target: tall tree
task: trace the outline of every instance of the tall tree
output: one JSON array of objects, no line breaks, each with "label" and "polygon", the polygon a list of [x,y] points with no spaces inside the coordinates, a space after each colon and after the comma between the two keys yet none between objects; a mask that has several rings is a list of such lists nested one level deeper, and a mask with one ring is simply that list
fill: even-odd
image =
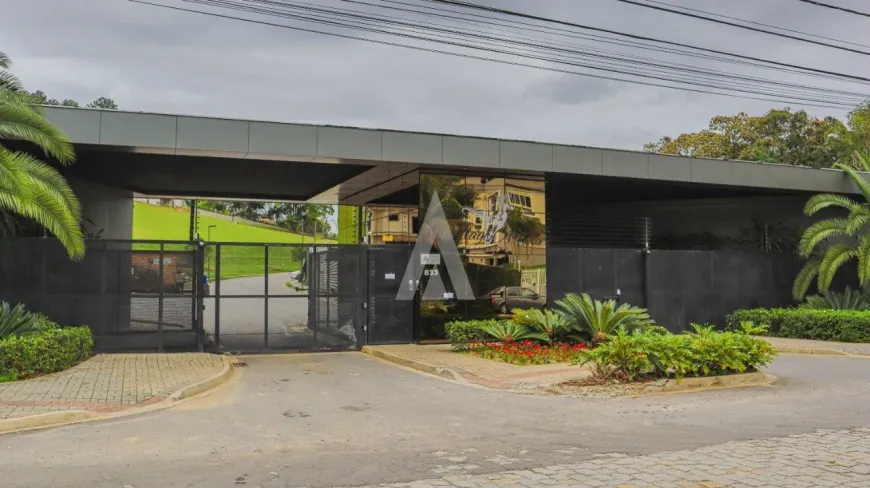
[{"label": "tall tree", "polygon": [[116,110],[118,106],[112,99],[104,97],[100,97],[87,105],[88,108],[96,108]]},{"label": "tall tree", "polygon": [[707,129],[693,133],[685,133],[675,137],[666,137],[644,146],[645,151],[666,154],[701,157],[748,160],[815,167],[830,167],[839,162],[848,162],[853,152],[867,149],[870,145],[870,104],[866,103],[854,109],[846,123],[831,116],[820,119],[809,116],[804,110],[794,111],[790,109],[772,110],[761,116],[751,116],[743,112],[733,116],[717,116],[712,119]]},{"label": "tall tree", "polygon": [[[78,201],[65,179],[51,166],[25,152],[12,150],[0,145],[0,211],[20,215],[37,223],[56,236],[66,249],[71,259],[83,258],[85,247],[80,223],[81,209]],[[12,64],[8,57],[0,51],[0,140],[9,139],[25,141],[33,144],[61,164],[72,164],[75,158],[73,147],[64,133],[46,119],[36,106],[31,105],[31,97],[24,91],[20,82],[9,70]]]},{"label": "tall tree", "polygon": [[[819,194],[810,198],[806,204],[804,211],[806,215],[812,216],[825,209],[841,209],[847,212],[846,217],[827,218],[816,222],[806,229],[801,238],[799,245],[799,254],[808,260],[795,281],[793,288],[794,299],[802,300],[815,278],[819,292],[827,292],[837,271],[849,261],[858,260],[858,281],[863,286],[870,283],[870,182],[852,166],[861,171],[870,172],[870,157],[855,152],[853,165],[839,163],[834,165],[848,174],[854,182],[862,197],[861,202],[840,194]],[[829,238],[835,238],[836,242],[829,246]]]}]

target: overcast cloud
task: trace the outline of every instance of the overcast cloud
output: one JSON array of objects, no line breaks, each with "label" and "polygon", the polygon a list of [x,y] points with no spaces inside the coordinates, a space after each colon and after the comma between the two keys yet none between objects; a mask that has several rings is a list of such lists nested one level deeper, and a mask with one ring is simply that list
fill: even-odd
[{"label": "overcast cloud", "polygon": [[[85,103],[103,95],[113,98],[122,109],[270,120],[321,123],[462,134],[633,149],[662,136],[702,129],[713,115],[744,111],[760,115],[776,103],[694,94],[413,51],[156,8],[120,0],[35,0],[6,2],[0,48],[13,58],[16,72],[30,90],[41,89],[54,99],[72,98]],[[869,58],[622,4],[612,0],[489,0],[491,4],[609,28],[870,77]],[[674,3],[856,42],[869,42],[870,20],[789,0],[670,0]],[[844,111],[808,108],[813,115],[844,117]],[[835,3],[870,10],[866,0],[841,0]],[[177,0],[161,0],[167,4],[195,7]],[[332,0],[309,0],[335,4]]]}]

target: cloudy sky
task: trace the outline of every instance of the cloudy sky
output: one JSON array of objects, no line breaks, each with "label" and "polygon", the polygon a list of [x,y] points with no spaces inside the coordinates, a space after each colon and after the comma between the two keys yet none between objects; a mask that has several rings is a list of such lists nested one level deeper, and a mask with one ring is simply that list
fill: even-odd
[{"label": "cloudy sky", "polygon": [[[169,10],[118,0],[34,0],[6,2],[0,48],[13,58],[16,72],[30,90],[41,89],[54,99],[72,98],[85,103],[100,96],[112,97],[123,109],[241,118],[305,122],[452,133],[632,149],[663,136],[702,129],[713,115],[744,111],[757,114],[783,104],[688,93],[421,52]],[[556,18],[808,66],[870,77],[867,57],[663,13],[608,0],[488,0],[490,4]],[[869,45],[870,19],[787,0],[666,0],[671,3]],[[826,0],[832,3],[870,11],[865,0]],[[844,117],[844,111],[808,107],[811,114]],[[160,3],[197,9],[181,0],[151,0]],[[827,80],[799,79],[804,82],[833,87]],[[338,0],[306,0],[311,2],[342,6]],[[851,89],[870,92],[852,84]]]}]

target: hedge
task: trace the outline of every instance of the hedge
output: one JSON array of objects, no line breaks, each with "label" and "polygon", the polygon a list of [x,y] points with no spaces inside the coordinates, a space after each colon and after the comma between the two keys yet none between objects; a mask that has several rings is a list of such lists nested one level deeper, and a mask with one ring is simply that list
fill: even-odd
[{"label": "hedge", "polygon": [[483,332],[482,327],[488,324],[492,324],[498,322],[497,320],[467,320],[465,321],[455,321],[446,323],[445,326],[446,337],[450,340],[454,350],[459,351],[467,350],[469,341],[483,341],[487,335]]},{"label": "hedge", "polygon": [[13,336],[0,340],[0,377],[7,380],[24,379],[31,377],[55,372],[67,369],[88,358],[93,347],[93,339],[89,327],[73,327],[71,328],[50,328],[40,332]]},{"label": "hedge", "polygon": [[780,337],[859,343],[870,343],[870,311],[850,310],[835,310],[799,309],[754,309],[738,310],[726,317],[726,325],[731,329],[738,327],[741,321],[751,321],[757,324],[770,324],[770,335]]}]

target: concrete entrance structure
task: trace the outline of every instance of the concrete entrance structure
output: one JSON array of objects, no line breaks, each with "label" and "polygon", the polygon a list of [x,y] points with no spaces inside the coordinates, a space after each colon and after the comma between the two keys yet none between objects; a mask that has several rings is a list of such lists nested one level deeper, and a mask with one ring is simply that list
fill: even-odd
[{"label": "concrete entrance structure", "polygon": [[384,130],[198,117],[194,116],[57,107],[46,107],[47,116],[67,133],[77,148],[78,163],[67,171],[71,178],[106,187],[95,192],[84,183],[74,182],[82,198],[86,215],[116,238],[126,237],[120,229],[129,229],[133,194],[236,199],[250,198],[359,205],[383,202],[418,206],[418,193],[408,190],[418,184],[420,171],[442,171],[513,175],[532,175],[570,184],[577,202],[659,200],[737,197],[803,197],[808,192],[854,193],[851,182],[836,170],[661,155],[636,152],[554,144]]},{"label": "concrete entrance structure", "polygon": [[[442,338],[445,317],[474,317],[522,304],[548,305],[566,293],[584,291],[598,297],[619,296],[623,301],[648,307],[655,318],[676,332],[692,322],[722,322],[723,316],[736,308],[790,304],[790,285],[801,263],[792,253],[770,247],[772,229],[798,229],[806,223],[801,211],[808,196],[816,192],[855,193],[852,182],[840,171],[747,162],[683,157],[555,144],[398,131],[46,106],[46,115],[69,135],[77,150],[77,164],[62,169],[80,196],[87,225],[104,231],[102,239],[131,239],[133,197],[247,199],[365,206],[379,210],[385,225],[368,229],[368,244],[391,245],[413,242],[431,190],[467,189],[454,195],[452,218],[463,235],[456,235],[478,301],[467,301],[434,320],[420,312],[414,335],[396,326],[391,340]],[[389,312],[406,261],[375,273],[363,268],[370,289],[380,292],[377,308],[371,296],[359,296],[354,303]],[[493,231],[494,215],[511,211],[531,235],[509,238],[512,223]],[[501,289],[506,300],[490,301],[487,292]],[[362,317],[356,306],[341,317]],[[489,238],[500,231],[499,244]]]}]

